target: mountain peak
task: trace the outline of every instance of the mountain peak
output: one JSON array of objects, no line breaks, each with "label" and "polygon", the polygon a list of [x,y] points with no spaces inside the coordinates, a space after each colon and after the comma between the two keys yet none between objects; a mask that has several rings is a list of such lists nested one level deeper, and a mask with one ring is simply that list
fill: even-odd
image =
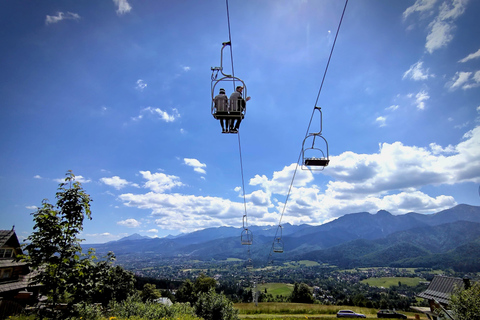
[{"label": "mountain peak", "polygon": [[143,236],[137,233],[134,233],[134,234],[124,237],[118,240],[119,241],[127,241],[136,240],[147,239],[151,239],[151,238],[147,236]]},{"label": "mountain peak", "polygon": [[376,215],[385,216],[390,216],[393,215],[389,212],[385,210],[379,210],[376,214]]}]

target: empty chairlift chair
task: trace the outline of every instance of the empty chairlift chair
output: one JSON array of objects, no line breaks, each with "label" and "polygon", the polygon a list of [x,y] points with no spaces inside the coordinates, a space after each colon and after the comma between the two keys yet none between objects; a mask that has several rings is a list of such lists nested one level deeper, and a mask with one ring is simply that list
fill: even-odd
[{"label": "empty chairlift chair", "polygon": [[278,253],[283,253],[284,251],[284,244],[282,238],[282,227],[283,226],[279,225],[280,231],[280,236],[276,238],[273,244],[273,252]]},{"label": "empty chairlift chair", "polygon": [[243,217],[243,230],[241,234],[241,244],[244,245],[251,245],[253,241],[253,236],[252,232],[248,229],[247,220],[247,216],[246,213]]},{"label": "empty chairlift chair", "polygon": [[307,170],[307,169],[314,170],[323,170],[329,163],[328,143],[326,139],[322,136],[322,113],[320,107],[315,107],[314,113],[317,110],[320,118],[320,128],[318,132],[310,133],[306,136],[302,144],[302,169]]}]

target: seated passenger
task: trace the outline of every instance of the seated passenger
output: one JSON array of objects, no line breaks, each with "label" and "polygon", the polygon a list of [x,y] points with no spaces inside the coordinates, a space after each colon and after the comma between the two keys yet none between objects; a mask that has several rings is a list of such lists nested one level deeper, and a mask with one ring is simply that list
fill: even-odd
[{"label": "seated passenger", "polygon": [[[237,86],[236,91],[231,94],[230,99],[230,114],[237,115],[239,116],[230,120],[230,133],[237,133],[242,119],[242,113],[246,108],[246,101],[250,101],[250,97],[243,99],[242,95],[243,87],[241,86]],[[236,124],[233,123],[236,118]]]},{"label": "seated passenger", "polygon": [[225,93],[225,89],[221,88],[218,95],[214,97],[214,102],[215,112],[216,118],[220,120],[220,124],[222,128],[222,133],[226,133],[229,126],[229,120],[225,117],[223,116],[228,115],[228,98]]}]

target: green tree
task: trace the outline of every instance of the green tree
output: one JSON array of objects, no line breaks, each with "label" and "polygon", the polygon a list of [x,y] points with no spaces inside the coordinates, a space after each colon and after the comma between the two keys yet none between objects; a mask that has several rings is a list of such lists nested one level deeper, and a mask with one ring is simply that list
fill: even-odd
[{"label": "green tree", "polygon": [[476,281],[470,288],[463,290],[458,290],[454,292],[451,297],[449,306],[453,312],[455,319],[460,320],[480,320],[480,282]]},{"label": "green tree", "polygon": [[153,284],[146,283],[143,288],[143,289],[141,293],[142,300],[145,302],[148,301],[152,301],[161,297],[161,295],[159,291],[157,290],[155,285]]},{"label": "green tree", "polygon": [[184,281],[184,282],[177,291],[176,296],[175,294],[176,300],[176,301],[181,302],[188,302],[192,305],[196,300],[196,296],[195,296],[193,283],[188,279]]},{"label": "green tree", "polygon": [[41,293],[47,296],[54,305],[58,303],[64,297],[75,293],[78,283],[71,274],[76,274],[80,269],[81,251],[80,240],[77,236],[83,229],[84,218],[91,219],[90,197],[83,189],[72,172],[68,171],[64,182],[60,184],[56,196],[57,202],[55,206],[49,203],[45,198],[42,202],[42,207],[33,213],[34,231],[26,240],[27,244],[25,248],[27,254],[23,258],[37,274],[34,278],[34,283],[41,284]]},{"label": "green tree", "polygon": [[304,283],[300,283],[302,284],[295,283],[293,293],[292,291],[291,298],[291,302],[298,303],[313,303],[314,301],[313,295],[312,292],[309,287]]},{"label": "green tree", "polygon": [[216,286],[216,280],[213,278],[209,277],[204,274],[201,274],[196,280],[194,284],[194,290],[195,294],[203,293],[208,292],[213,288],[213,290]]},{"label": "green tree", "polygon": [[204,292],[200,293],[197,300],[195,304],[195,311],[197,316],[206,320],[238,320],[238,310],[233,307],[233,303],[225,297],[225,295],[216,293],[212,287],[208,292]]},{"label": "green tree", "polygon": [[[134,275],[118,266],[112,267],[115,257],[112,252],[103,260],[98,262],[93,249],[88,250],[88,254],[83,254],[78,235],[83,229],[83,222],[85,218],[91,219],[90,202],[90,197],[83,189],[72,172],[68,171],[64,182],[60,183],[56,196],[57,201],[55,206],[43,199],[42,206],[33,213],[34,225],[34,231],[26,240],[27,244],[24,246],[26,254],[20,258],[28,263],[33,271],[37,273],[33,280],[35,284],[40,284],[40,292],[48,298],[53,307],[60,302],[66,302],[70,304],[83,304],[85,308],[88,303],[101,302],[105,307],[112,300],[121,301],[134,291]],[[66,308],[71,312],[75,308]]]}]

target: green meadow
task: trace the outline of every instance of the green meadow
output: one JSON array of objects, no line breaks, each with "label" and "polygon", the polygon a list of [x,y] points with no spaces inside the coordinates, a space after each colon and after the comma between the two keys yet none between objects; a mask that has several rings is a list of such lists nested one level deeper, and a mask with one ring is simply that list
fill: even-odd
[{"label": "green meadow", "polygon": [[263,284],[257,285],[257,290],[261,292],[265,292],[265,289],[267,289],[267,294],[271,294],[274,296],[280,295],[285,296],[290,296],[293,291],[295,285],[291,284],[277,283],[265,283],[267,284]]},{"label": "green meadow", "polygon": [[371,286],[388,288],[394,286],[398,286],[399,282],[404,285],[413,286],[414,286],[418,285],[421,281],[425,281],[424,279],[417,277],[413,278],[407,277],[382,277],[378,278],[371,278],[360,281],[363,283],[365,283]]}]

